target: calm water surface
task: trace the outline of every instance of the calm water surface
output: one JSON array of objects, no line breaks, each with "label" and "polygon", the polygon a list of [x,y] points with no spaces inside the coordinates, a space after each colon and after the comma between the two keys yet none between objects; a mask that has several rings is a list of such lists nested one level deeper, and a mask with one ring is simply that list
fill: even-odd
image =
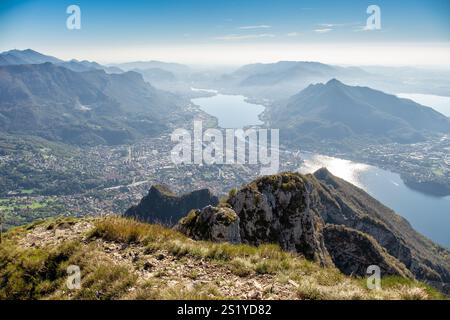
[{"label": "calm water surface", "polygon": [[397,94],[398,97],[410,99],[418,103],[432,108],[450,118],[450,97],[433,95],[427,94],[416,94]]},{"label": "calm water surface", "polygon": [[202,110],[215,117],[219,120],[219,127],[232,129],[237,128],[242,128],[246,126],[264,124],[258,117],[264,110],[264,106],[253,104],[246,102],[244,96],[236,95],[228,95],[218,94],[211,97],[191,99],[193,103],[201,107]]},{"label": "calm water surface", "polygon": [[363,189],[379,201],[407,219],[415,229],[434,241],[450,249],[450,196],[441,198],[427,195],[411,189],[406,186],[398,174],[372,166],[346,160],[315,154],[307,154],[302,154],[305,163],[298,170],[303,173],[311,173],[322,167],[327,167],[330,172],[339,177]]}]

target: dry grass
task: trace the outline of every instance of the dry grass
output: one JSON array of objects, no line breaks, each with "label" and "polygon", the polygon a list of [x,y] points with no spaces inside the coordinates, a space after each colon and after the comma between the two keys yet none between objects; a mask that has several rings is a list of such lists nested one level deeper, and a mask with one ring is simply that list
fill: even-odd
[{"label": "dry grass", "polygon": [[217,299],[223,300],[228,298],[223,296],[217,285],[210,283],[206,284],[202,283],[198,283],[189,286],[181,285],[177,285],[167,286],[166,282],[159,279],[153,279],[146,282],[136,290],[127,295],[125,299],[150,300],[219,300]]},{"label": "dry grass", "polygon": [[443,298],[439,293],[425,285],[414,281],[394,277],[386,278],[386,285],[384,290],[377,291],[367,289],[364,280],[345,276],[334,268],[323,268],[316,264],[294,254],[282,251],[277,245],[263,245],[256,247],[245,245],[234,245],[226,243],[215,243],[200,241],[194,241],[176,232],[157,225],[150,225],[120,218],[108,218],[97,223],[93,235],[102,236],[105,240],[124,241],[136,241],[145,244],[149,252],[157,250],[166,250],[172,255],[181,259],[185,256],[210,260],[228,267],[233,274],[242,277],[249,277],[259,274],[268,274],[276,276],[279,282],[293,281],[297,285],[296,290],[298,299],[420,299]]},{"label": "dry grass", "polygon": [[[206,261],[206,269],[214,265],[221,270],[227,270],[239,279],[248,280],[264,277],[272,282],[290,289],[293,297],[307,300],[329,299],[443,299],[440,294],[422,283],[393,277],[382,279],[382,290],[368,290],[363,280],[342,275],[337,269],[321,267],[317,264],[291,253],[283,252],[278,246],[272,245],[252,246],[194,241],[177,232],[159,225],[152,225],[117,217],[109,217],[94,220],[95,227],[89,231],[85,242],[75,241],[65,243],[55,248],[46,249],[32,248],[25,249],[16,245],[14,240],[24,232],[30,232],[33,227],[16,230],[6,236],[6,240],[0,246],[0,299],[210,299],[234,298],[221,292],[219,283],[214,281],[196,281],[205,272],[201,269],[192,270],[185,276],[187,281],[182,282],[169,276],[171,270],[160,270],[154,273],[150,279],[138,279],[139,263],[133,264],[126,260],[115,259],[103,249],[102,244],[107,243],[128,244],[141,249],[144,254],[151,255],[157,260],[159,255],[170,255],[175,263],[180,266],[189,261]],[[68,291],[65,287],[66,269],[70,264],[78,265],[83,271],[82,289],[77,291]],[[263,287],[263,296],[271,297],[271,287]],[[45,228],[51,228],[53,224],[47,224]]]},{"label": "dry grass", "polygon": [[115,241],[129,243],[148,243],[158,241],[164,241],[170,239],[180,239],[184,237],[181,234],[165,227],[155,224],[146,224],[138,222],[132,219],[128,219],[117,217],[108,217],[96,221],[95,228],[90,235],[92,237],[98,237],[108,241]]}]

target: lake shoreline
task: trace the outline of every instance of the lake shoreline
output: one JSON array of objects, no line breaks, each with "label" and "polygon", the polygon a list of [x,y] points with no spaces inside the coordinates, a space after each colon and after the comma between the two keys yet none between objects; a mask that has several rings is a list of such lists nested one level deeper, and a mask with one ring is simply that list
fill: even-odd
[{"label": "lake shoreline", "polygon": [[[322,166],[328,168],[333,174],[344,179],[366,191],[373,197],[405,218],[420,232],[437,243],[448,248],[450,247],[450,240],[447,235],[448,231],[444,227],[450,223],[450,216],[446,213],[450,212],[450,192],[437,185],[430,186],[426,183],[417,184],[396,165],[394,160],[386,162],[386,157],[381,157],[385,162],[378,162],[376,153],[373,157],[369,152],[359,155],[352,152],[353,147],[346,151],[339,150],[328,145],[298,144],[290,144],[279,146],[287,153],[294,154],[298,151],[302,154],[309,152],[309,156],[326,157],[333,158],[329,161],[342,162],[349,165],[343,171],[351,171],[356,169],[356,175],[360,174],[365,183],[358,183],[357,179],[349,179],[345,176],[339,175],[335,168],[322,165],[309,169],[318,169]],[[216,107],[222,108],[221,112],[212,115],[221,122],[220,116],[224,115],[232,127],[239,127],[242,121],[235,122],[241,115],[241,111],[230,111],[229,105],[236,101],[240,103],[253,104],[257,101],[241,95],[229,95],[220,93],[208,99],[223,99],[222,103],[217,103]],[[245,125],[268,127],[264,117],[264,111],[271,106],[259,104],[264,110],[251,108],[242,111],[248,111],[252,109],[254,113],[249,119],[253,121],[257,118],[265,124],[249,122]],[[210,114],[205,106],[204,102],[211,102],[203,99],[191,102],[200,107],[203,111]],[[370,146],[361,145],[359,151]],[[379,149],[383,155],[385,149]],[[247,105],[240,105],[242,110]],[[371,147],[376,148],[376,144]]]},{"label": "lake shoreline", "polygon": [[[437,197],[443,197],[450,196],[450,184],[446,185],[437,181],[421,181],[416,179],[407,172],[402,171],[395,165],[391,165],[377,161],[359,157],[347,152],[330,153],[322,148],[309,148],[309,152],[325,155],[370,165],[399,174],[406,186],[412,190],[417,191],[426,195]],[[260,100],[248,97],[238,94],[228,94],[215,89],[202,89],[192,88],[193,91],[198,92],[204,92],[206,95],[202,97],[191,99],[191,102],[200,107],[205,112],[210,114],[201,103],[205,99],[217,97],[241,97],[243,102],[247,104],[262,107],[262,111],[257,114],[257,118],[260,123],[256,124],[252,124],[242,127],[267,127],[267,120],[265,116],[266,109],[271,107],[271,102],[264,99]],[[219,116],[211,113],[211,115],[217,119],[219,125]],[[407,94],[399,94],[399,96],[404,96]],[[447,97],[438,97],[442,99]],[[222,128],[225,127],[218,125]]]},{"label": "lake shoreline", "polygon": [[347,153],[331,153],[327,152],[322,149],[307,148],[309,149],[301,149],[302,151],[306,151],[310,153],[318,154],[336,158],[350,161],[368,165],[372,166],[398,174],[401,178],[403,183],[409,188],[414,191],[416,191],[428,196],[432,196],[434,197],[441,198],[450,196],[450,186],[443,185],[432,181],[422,182],[415,180],[407,173],[403,172],[393,165],[389,165],[375,161],[369,161],[365,158],[356,157]]},{"label": "lake shoreline", "polygon": [[326,167],[332,174],[345,180],[360,188],[387,207],[391,209],[409,221],[415,229],[433,241],[446,248],[450,248],[450,239],[447,235],[448,233],[445,227],[450,221],[450,217],[447,213],[450,209],[450,196],[442,197],[437,197],[412,188],[405,182],[399,174],[388,169],[374,165],[334,156],[326,155],[312,151],[300,150],[303,162],[298,171],[303,174],[312,173],[322,167]]}]

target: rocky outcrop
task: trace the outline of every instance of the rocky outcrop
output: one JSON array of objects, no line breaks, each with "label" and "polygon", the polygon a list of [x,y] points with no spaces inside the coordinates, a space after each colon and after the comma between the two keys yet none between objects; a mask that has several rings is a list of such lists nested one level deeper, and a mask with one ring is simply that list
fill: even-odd
[{"label": "rocky outcrop", "polygon": [[313,186],[303,176],[295,174],[283,174],[274,176],[266,176],[244,187],[227,201],[239,216],[242,241],[247,244],[258,245],[262,243],[278,243],[282,249],[299,253],[310,259],[316,260],[323,265],[333,265],[326,251],[323,238],[322,230],[324,226],[323,220],[315,209],[317,206],[313,198],[307,197]]},{"label": "rocky outcrop", "polygon": [[375,265],[379,267],[383,276],[390,275],[397,275],[405,277],[413,278],[411,272],[401,263],[396,259],[389,255],[372,237],[353,229],[342,226],[332,225],[327,225],[323,230],[324,237],[327,250],[331,257],[336,267],[344,273],[348,275],[365,276],[368,266]]},{"label": "rocky outcrop", "polygon": [[[407,221],[360,189],[334,176],[325,169],[321,169],[312,175],[303,175],[296,173],[283,173],[276,175],[261,177],[231,194],[227,202],[238,217],[241,242],[257,246],[264,243],[278,243],[282,249],[298,253],[325,266],[336,266],[345,274],[364,275],[369,265],[378,265],[382,271],[382,275],[397,275],[416,278],[429,283],[447,293],[450,281],[450,252],[427,239],[414,230]],[[197,239],[212,239],[208,232],[190,233]],[[203,228],[216,225],[202,223]],[[226,241],[226,237],[222,237],[219,241]]]},{"label": "rocky outcrop", "polygon": [[233,210],[227,207],[216,207],[208,206],[200,210],[193,210],[185,217],[181,219],[175,227],[175,229],[195,240],[205,240],[217,242],[241,243],[241,240],[239,226],[239,218]]},{"label": "rocky outcrop", "polygon": [[173,225],[181,218],[187,214],[190,210],[204,207],[210,205],[217,205],[219,201],[217,197],[212,194],[208,189],[203,189],[179,196],[173,193],[168,187],[160,185],[153,185],[149,191],[148,195],[143,198],[142,199],[139,204],[130,208],[125,212],[124,216],[135,218],[141,221],[153,223],[160,223],[168,225]]}]

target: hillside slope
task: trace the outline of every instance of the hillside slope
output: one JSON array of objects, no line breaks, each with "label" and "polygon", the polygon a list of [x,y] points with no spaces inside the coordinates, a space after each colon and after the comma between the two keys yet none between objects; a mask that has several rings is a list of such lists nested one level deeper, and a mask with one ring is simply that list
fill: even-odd
[{"label": "hillside slope", "polygon": [[[64,219],[50,220],[8,231],[0,245],[0,299],[218,299],[424,299],[438,299],[443,298],[439,293],[418,282],[391,277],[383,279],[383,290],[368,290],[364,280],[344,276],[335,268],[323,268],[296,255],[284,252],[272,245],[256,247],[193,241],[174,231],[160,226],[141,223],[126,219],[109,217],[98,219]],[[66,269],[70,265],[80,266],[82,288],[70,290],[66,286],[67,274]]]},{"label": "hillside slope", "polygon": [[424,140],[426,134],[436,133],[443,134],[450,132],[450,119],[428,107],[423,106],[410,100],[404,99],[365,87],[348,86],[337,80],[333,79],[324,84],[311,85],[292,97],[287,101],[269,110],[268,115],[272,125],[281,129],[280,134],[293,144],[303,141],[311,141],[324,140],[340,142],[347,140],[381,142],[413,143]]},{"label": "hillside slope", "polygon": [[77,72],[48,63],[32,65],[17,65],[0,67],[0,130],[13,134],[25,134],[39,136],[49,140],[75,144],[116,144],[131,141],[139,136],[156,134],[167,129],[172,124],[186,120],[190,115],[182,110],[186,102],[171,94],[156,89],[144,81],[140,74],[133,72],[118,74],[108,74],[101,70]]}]

